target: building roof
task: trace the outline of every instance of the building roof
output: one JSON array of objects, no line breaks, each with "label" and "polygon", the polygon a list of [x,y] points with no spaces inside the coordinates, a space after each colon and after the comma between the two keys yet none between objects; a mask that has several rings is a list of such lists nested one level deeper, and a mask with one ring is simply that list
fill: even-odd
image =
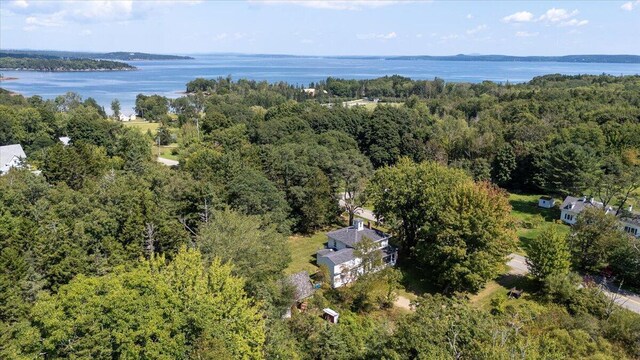
[{"label": "building roof", "polygon": [[26,155],[22,148],[20,144],[11,144],[13,145],[0,146],[0,173],[3,173],[9,171],[9,162],[15,157],[22,158],[22,159],[26,158]]},{"label": "building roof", "polygon": [[[568,196],[563,202],[561,206],[561,210],[567,210],[571,211],[575,213],[579,213],[588,207],[594,207],[599,209],[603,209],[603,203],[592,200],[585,197],[580,198]],[[632,211],[625,210],[620,212],[619,217],[620,221],[628,223],[640,225],[640,213]],[[617,208],[612,207],[608,207],[606,214],[615,214]]]},{"label": "building roof", "polygon": [[306,270],[293,274],[288,277],[288,281],[295,287],[295,300],[299,301],[309,297],[313,294],[315,290],[313,287],[308,274]]},{"label": "building roof", "polygon": [[540,198],[541,200],[545,200],[550,201],[548,200],[553,200],[553,197],[549,196],[544,195],[546,196],[541,196]]},{"label": "building roof", "polygon": [[335,311],[329,308],[325,308],[324,307],[323,312],[327,314],[336,317],[334,316],[338,316],[338,313]]},{"label": "building roof", "polygon": [[317,253],[316,253],[318,257],[326,255],[334,251],[333,249],[328,249],[322,249],[317,251]]},{"label": "building roof", "polygon": [[569,210],[573,212],[578,213],[582,212],[585,208],[590,207],[594,207],[600,209],[603,207],[603,203],[595,201],[595,200],[584,197],[580,198],[569,196],[567,196],[563,202],[560,208],[562,210]]},{"label": "building roof", "polygon": [[327,233],[328,237],[341,242],[347,246],[352,247],[366,236],[375,242],[378,242],[390,238],[390,235],[378,230],[366,228],[366,227],[359,231],[353,226],[349,226],[344,228]]},{"label": "building roof", "polygon": [[335,251],[331,251],[327,253],[322,255],[318,251],[318,257],[324,257],[330,260],[335,265],[341,264],[355,259],[354,250],[353,248],[346,248],[341,250]]},{"label": "building roof", "polygon": [[70,144],[71,138],[66,136],[62,136],[64,137],[59,137],[59,141],[63,143],[62,144],[66,146]]}]

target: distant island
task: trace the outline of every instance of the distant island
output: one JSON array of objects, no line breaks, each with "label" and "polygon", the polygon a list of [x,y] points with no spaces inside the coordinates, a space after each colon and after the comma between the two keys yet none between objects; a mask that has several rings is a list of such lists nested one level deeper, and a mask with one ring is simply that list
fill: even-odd
[{"label": "distant island", "polygon": [[135,61],[138,60],[189,60],[194,58],[187,56],[153,54],[138,52],[111,52],[103,53],[85,52],[65,51],[43,50],[0,50],[0,56],[36,58],[59,59],[84,59],[107,60]]},{"label": "distant island", "polygon": [[428,60],[451,61],[492,61],[515,62],[563,62],[586,63],[640,63],[640,55],[577,55],[555,56],[519,56],[497,55],[466,55],[461,54],[449,56],[430,56],[426,55],[412,56],[392,56],[383,58],[390,60]]},{"label": "distant island", "polygon": [[126,71],[135,70],[137,68],[126,63],[106,60],[82,59],[69,59],[16,57],[0,56],[0,71],[42,71],[53,72],[98,71]]},{"label": "distant island", "polygon": [[60,72],[91,71],[123,71],[136,70],[136,67],[120,61],[149,60],[184,60],[193,58],[185,56],[152,54],[136,52],[120,52],[98,53],[63,51],[37,50],[2,50],[0,53],[0,70],[11,71],[37,71]]}]

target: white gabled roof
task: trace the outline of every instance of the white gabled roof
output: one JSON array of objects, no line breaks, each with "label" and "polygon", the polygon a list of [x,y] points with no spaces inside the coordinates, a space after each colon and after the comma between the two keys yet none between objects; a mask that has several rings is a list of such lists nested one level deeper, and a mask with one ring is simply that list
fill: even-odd
[{"label": "white gabled roof", "polygon": [[25,159],[26,155],[20,144],[10,144],[12,145],[0,146],[0,174],[8,171],[10,167],[10,164],[14,158]]},{"label": "white gabled roof", "polygon": [[324,310],[323,308],[323,312],[330,315],[336,317],[334,316],[338,316],[338,313],[335,311],[329,308],[325,308]]}]

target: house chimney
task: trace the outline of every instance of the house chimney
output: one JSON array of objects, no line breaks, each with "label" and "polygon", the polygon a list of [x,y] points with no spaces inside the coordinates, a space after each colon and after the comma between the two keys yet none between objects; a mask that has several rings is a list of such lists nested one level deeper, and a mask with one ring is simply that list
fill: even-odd
[{"label": "house chimney", "polygon": [[633,206],[631,205],[629,205],[628,210],[630,212],[634,211],[633,210]]},{"label": "house chimney", "polygon": [[363,220],[359,219],[354,219],[353,222],[353,226],[357,232],[363,230],[364,226]]},{"label": "house chimney", "polygon": [[586,202],[586,196],[583,196],[581,199],[582,202]]},{"label": "house chimney", "polygon": [[589,203],[594,204],[594,199],[595,198],[591,197],[590,196]]},{"label": "house chimney", "polygon": [[367,223],[366,227],[369,229],[371,229],[371,221],[367,221]]}]

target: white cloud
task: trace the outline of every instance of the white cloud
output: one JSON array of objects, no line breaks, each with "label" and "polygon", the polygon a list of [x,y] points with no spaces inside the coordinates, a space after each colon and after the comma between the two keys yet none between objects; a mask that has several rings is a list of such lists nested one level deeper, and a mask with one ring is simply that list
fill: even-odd
[{"label": "white cloud", "polygon": [[225,39],[229,37],[230,36],[226,33],[221,33],[214,36],[214,38],[215,41],[220,41]]},{"label": "white cloud", "polygon": [[461,37],[457,34],[451,34],[443,36],[442,37],[441,35],[440,40],[445,41],[450,40],[454,40],[459,38]]},{"label": "white cloud", "polygon": [[23,8],[23,9],[28,7],[29,5],[29,3],[25,0],[15,0],[10,4],[13,6],[19,8]]},{"label": "white cloud", "polygon": [[291,4],[310,8],[336,10],[361,10],[365,8],[377,8],[391,5],[412,2],[410,1],[394,1],[382,0],[378,1],[356,0],[349,1],[337,0],[331,1],[309,0],[310,1],[298,0],[255,0],[250,2],[270,5]]},{"label": "white cloud", "polygon": [[589,22],[590,21],[586,20],[570,19],[572,20],[562,22],[559,26],[583,26],[588,24]]},{"label": "white cloud", "polygon": [[472,29],[466,31],[466,32],[468,35],[472,35],[484,30],[487,29],[487,25],[486,24],[482,24]]},{"label": "white cloud", "polygon": [[544,22],[548,24],[556,24],[561,27],[574,26],[582,26],[587,25],[590,21],[583,19],[577,19],[576,16],[579,13],[577,9],[572,11],[569,11],[565,9],[551,8],[546,13],[539,17],[538,21]]},{"label": "white cloud", "polygon": [[504,17],[501,21],[509,23],[512,22],[529,22],[533,20],[534,16],[533,14],[527,11],[521,11]]},{"label": "white cloud", "polygon": [[87,29],[86,29],[81,32],[81,35],[85,36],[89,36],[92,35],[93,32],[91,30]]},{"label": "white cloud", "polygon": [[422,38],[423,36],[423,34],[419,33],[420,34],[416,34],[416,38]]},{"label": "white cloud", "polygon": [[551,8],[544,14],[540,16],[539,21],[558,22],[566,19],[571,18],[578,14],[578,10],[574,10],[570,12],[565,9]]},{"label": "white cloud", "polygon": [[62,26],[70,22],[89,24],[93,24],[101,22],[121,22],[144,17],[155,11],[173,6],[195,5],[201,2],[200,0],[191,0],[181,1],[171,0],[154,2],[126,0],[106,0],[84,1],[73,0],[61,1],[46,1],[28,2],[24,0],[17,0],[12,3],[16,12],[26,16],[25,23],[29,30],[33,30],[38,27]]},{"label": "white cloud", "polygon": [[374,39],[387,40],[393,39],[397,37],[397,35],[395,32],[391,32],[386,34],[382,33],[378,34],[377,33],[359,34],[356,35],[356,38],[362,40],[370,40]]},{"label": "white cloud", "polygon": [[59,27],[64,25],[64,12],[57,12],[52,14],[43,16],[30,16],[25,19],[25,23],[27,27],[33,28],[38,27]]},{"label": "white cloud", "polygon": [[514,35],[517,37],[534,37],[538,35],[540,33],[536,32],[519,31]]},{"label": "white cloud", "polygon": [[471,14],[467,14],[466,17],[468,19],[472,19],[473,17],[473,15]]},{"label": "white cloud", "polygon": [[639,6],[640,6],[640,0],[636,0],[634,3],[634,1],[630,1],[625,3],[622,5],[621,4],[621,9],[625,10],[626,11],[631,11],[635,8]]}]

